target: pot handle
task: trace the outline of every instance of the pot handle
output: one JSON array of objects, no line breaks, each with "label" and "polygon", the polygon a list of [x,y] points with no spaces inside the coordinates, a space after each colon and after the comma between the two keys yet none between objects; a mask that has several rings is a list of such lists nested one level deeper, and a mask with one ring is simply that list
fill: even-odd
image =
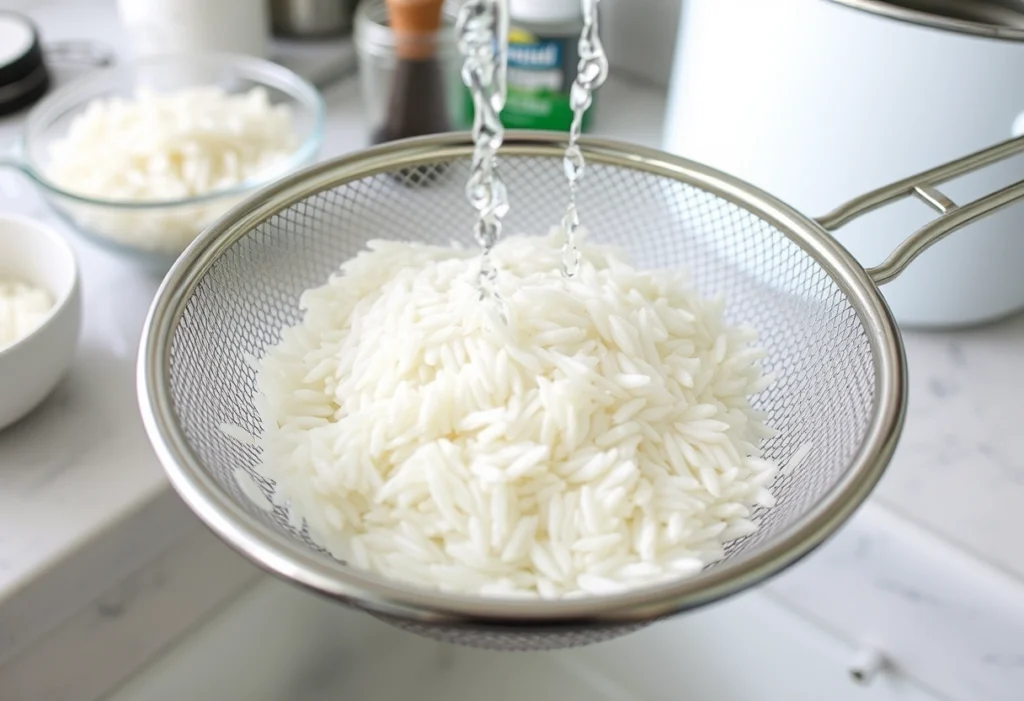
[{"label": "pot handle", "polygon": [[877,285],[885,284],[901,274],[912,261],[931,246],[955,231],[1024,198],[1024,179],[966,204],[958,205],[936,187],[940,184],[1000,161],[1024,151],[1024,136],[1018,136],[985,149],[879,188],[848,201],[815,221],[825,230],[832,233],[851,221],[878,208],[910,196],[916,197],[939,212],[939,216],[920,228],[896,247],[886,260],[877,266],[867,269],[867,273]]}]

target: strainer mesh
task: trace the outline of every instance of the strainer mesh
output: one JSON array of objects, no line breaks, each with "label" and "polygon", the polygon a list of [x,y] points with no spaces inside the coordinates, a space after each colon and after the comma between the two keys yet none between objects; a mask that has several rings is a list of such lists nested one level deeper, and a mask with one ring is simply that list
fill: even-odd
[{"label": "strainer mesh", "polygon": [[[757,514],[760,530],[728,548],[729,557],[765,545],[814,505],[842,478],[866,434],[877,384],[871,350],[861,321],[844,293],[818,263],[787,236],[755,214],[694,185],[643,171],[596,163],[589,165],[578,196],[581,215],[594,240],[621,246],[638,267],[687,267],[703,295],[725,294],[730,319],[754,325],[768,354],[766,369],[778,375],[778,382],[755,401],[780,435],[766,443],[766,455],[783,463],[805,443],[813,449],[801,466],[775,483],[778,506]],[[469,243],[473,213],[463,197],[469,160],[459,160],[358,179],[314,194],[263,221],[233,245],[208,270],[189,299],[173,335],[169,373],[171,394],[177,419],[194,453],[223,490],[256,518],[314,550],[306,535],[291,530],[283,512],[267,513],[252,505],[239,489],[231,472],[244,468],[269,493],[273,488],[254,472],[259,450],[226,437],[218,427],[227,422],[259,435],[262,426],[251,401],[256,376],[245,357],[261,357],[266,346],[277,341],[281,327],[299,322],[298,297],[305,289],[325,283],[328,275],[373,237],[446,244],[455,239]],[[506,156],[500,166],[512,200],[505,233],[545,234],[563,213],[567,194],[559,159],[552,157]],[[558,647],[610,636],[615,630],[516,634],[484,631],[475,636],[409,622],[404,626],[432,636],[491,647]]]}]

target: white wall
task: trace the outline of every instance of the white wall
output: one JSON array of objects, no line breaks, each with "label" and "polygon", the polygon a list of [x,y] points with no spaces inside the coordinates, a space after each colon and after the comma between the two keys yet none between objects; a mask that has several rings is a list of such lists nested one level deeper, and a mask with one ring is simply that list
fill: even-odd
[{"label": "white wall", "polygon": [[614,69],[641,77],[663,86],[668,85],[682,0],[601,0],[602,24],[601,29],[605,46]]}]

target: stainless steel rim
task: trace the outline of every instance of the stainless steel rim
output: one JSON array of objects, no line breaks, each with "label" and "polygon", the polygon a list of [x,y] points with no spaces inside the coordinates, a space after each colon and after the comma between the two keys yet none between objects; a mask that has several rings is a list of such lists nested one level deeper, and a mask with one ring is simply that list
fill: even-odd
[{"label": "stainless steel rim", "polygon": [[[890,19],[921,26],[985,38],[1013,41],[1024,41],[1024,9],[1014,2],[1001,2],[997,0],[986,0],[982,2],[975,0],[932,0],[928,2],[898,2],[891,0],[829,0],[835,3]],[[962,7],[956,8],[948,7],[957,4]]]},{"label": "stainless steel rim", "polygon": [[[176,420],[170,396],[168,372],[173,331],[193,290],[218,257],[257,223],[313,193],[378,173],[472,154],[472,142],[466,134],[451,134],[398,142],[316,165],[289,177],[247,199],[202,234],[175,263],[159,290],[143,330],[137,373],[140,407],[146,431],[176,491],[208,526],[233,547],[269,571],[318,592],[378,614],[455,627],[573,628],[644,622],[707,604],[753,585],[795,563],[830,536],[869,495],[893,455],[905,416],[906,380],[905,356],[898,330],[886,304],[870,276],[820,225],[773,197],[733,177],[687,159],[608,140],[585,138],[582,144],[587,161],[642,171],[691,183],[747,209],[781,229],[827,271],[849,299],[864,327],[870,344],[877,384],[866,437],[845,475],[820,503],[761,550],[724,561],[697,580],[682,581],[608,597],[553,602],[480,599],[421,590],[316,557],[265,526],[232,503],[203,469]],[[562,135],[512,131],[506,138],[502,153],[527,156],[559,156],[564,146]]]}]

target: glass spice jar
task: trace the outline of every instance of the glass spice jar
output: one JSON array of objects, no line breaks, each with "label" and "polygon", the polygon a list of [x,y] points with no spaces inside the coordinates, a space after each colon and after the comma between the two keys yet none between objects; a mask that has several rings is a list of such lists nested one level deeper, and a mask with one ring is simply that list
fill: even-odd
[{"label": "glass spice jar", "polygon": [[455,34],[456,3],[446,3],[442,11],[441,24],[437,31],[398,36],[390,27],[387,3],[383,0],[363,0],[356,11],[354,34],[363,97],[371,132],[370,139],[375,144],[403,138],[470,129],[472,114],[465,102],[460,73],[462,59],[458,51]]}]

